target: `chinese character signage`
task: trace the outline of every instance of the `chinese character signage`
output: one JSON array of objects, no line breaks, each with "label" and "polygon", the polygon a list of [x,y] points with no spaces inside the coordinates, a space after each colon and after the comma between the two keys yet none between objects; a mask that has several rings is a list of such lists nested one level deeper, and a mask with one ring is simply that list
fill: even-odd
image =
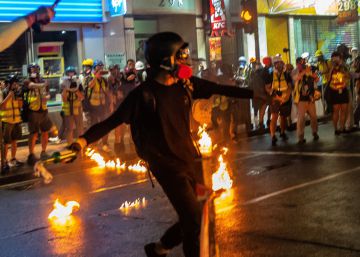
[{"label": "chinese character signage", "polygon": [[172,14],[170,13],[179,14],[196,14],[196,7],[195,3],[200,0],[142,0],[133,0],[132,2],[133,10],[133,14],[149,15],[164,14]]},{"label": "chinese character signage", "polygon": [[210,12],[211,24],[212,32],[221,31],[225,31],[226,29],[226,22],[225,7],[224,0],[209,0],[210,2]]},{"label": "chinese character signage", "polygon": [[125,15],[127,10],[126,5],[126,0],[108,0],[110,15],[112,17],[116,16],[120,16]]},{"label": "chinese character signage", "polygon": [[337,21],[339,24],[343,24],[349,22],[353,22],[358,21],[358,0],[338,0],[338,14]]}]

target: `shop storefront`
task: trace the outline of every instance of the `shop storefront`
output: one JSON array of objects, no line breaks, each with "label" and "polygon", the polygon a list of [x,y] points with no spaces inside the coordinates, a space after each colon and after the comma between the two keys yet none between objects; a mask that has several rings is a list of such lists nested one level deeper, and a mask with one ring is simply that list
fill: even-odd
[{"label": "shop storefront", "polygon": [[329,57],[339,44],[344,43],[349,47],[358,47],[359,43],[359,23],[356,16],[356,21],[345,23],[340,21],[338,16],[339,10],[347,11],[357,4],[357,1],[351,0],[346,0],[338,1],[332,0],[328,1],[318,0],[300,0],[270,1],[260,0],[258,3],[258,13],[264,17],[267,34],[266,40],[267,42],[267,51],[269,55],[273,55],[277,53],[282,53],[282,48],[290,48],[290,59],[293,64],[296,57],[301,56],[302,53],[307,52],[313,55],[317,49],[322,50],[326,57]]}]

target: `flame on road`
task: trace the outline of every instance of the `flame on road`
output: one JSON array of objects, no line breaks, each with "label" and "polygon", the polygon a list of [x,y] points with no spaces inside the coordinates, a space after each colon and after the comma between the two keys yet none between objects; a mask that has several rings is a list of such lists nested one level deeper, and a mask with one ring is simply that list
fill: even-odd
[{"label": "flame on road", "polygon": [[128,166],[129,171],[131,171],[139,173],[143,173],[147,172],[147,168],[143,165],[141,161],[138,161],[138,163],[133,165]]},{"label": "flame on road", "polygon": [[121,211],[125,213],[127,213],[131,210],[134,209],[138,209],[146,206],[146,200],[144,196],[142,199],[138,198],[135,201],[131,202],[125,201],[121,206],[119,209]]},{"label": "flame on road", "polygon": [[115,160],[109,160],[106,162],[104,158],[101,154],[96,152],[94,149],[88,148],[85,153],[87,157],[88,157],[96,162],[99,168],[115,169],[120,170],[124,170],[126,169],[126,165],[125,163],[121,163],[120,159],[118,158]]},{"label": "flame on road", "polygon": [[77,211],[80,207],[80,205],[78,202],[74,201],[68,201],[64,206],[57,198],[53,206],[54,208],[48,216],[48,219],[52,220],[56,220],[62,222],[60,223],[65,223],[69,217],[70,217],[73,212],[73,211]]},{"label": "flame on road", "polygon": [[202,155],[208,156],[211,155],[213,149],[212,148],[212,140],[208,133],[206,132],[207,124],[203,124],[203,126],[199,126],[199,127],[197,135],[198,135],[200,139],[198,141],[199,149]]},{"label": "flame on road", "polygon": [[[218,159],[219,163],[219,167],[215,173],[213,173],[212,178],[212,187],[213,191],[217,191],[222,189],[226,190],[230,190],[232,187],[233,182],[231,178],[227,169],[227,165],[223,158],[223,154],[221,154]],[[224,155],[226,154],[228,150],[227,148],[223,148]]]}]

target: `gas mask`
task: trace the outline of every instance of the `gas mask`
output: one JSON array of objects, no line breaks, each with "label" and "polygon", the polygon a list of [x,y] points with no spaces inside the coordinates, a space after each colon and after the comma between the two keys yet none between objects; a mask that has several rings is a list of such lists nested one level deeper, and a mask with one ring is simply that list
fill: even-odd
[{"label": "gas mask", "polygon": [[180,79],[189,79],[191,78],[193,74],[193,70],[191,66],[190,51],[187,44],[184,44],[184,47],[180,49],[179,50],[176,54],[176,59],[177,63],[175,71],[175,76]]}]

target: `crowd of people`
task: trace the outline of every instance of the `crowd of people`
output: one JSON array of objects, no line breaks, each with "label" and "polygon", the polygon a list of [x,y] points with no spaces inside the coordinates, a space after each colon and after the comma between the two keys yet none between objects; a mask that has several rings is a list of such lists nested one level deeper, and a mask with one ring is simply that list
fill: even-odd
[{"label": "crowd of people", "polygon": [[[356,46],[350,49],[342,43],[331,55],[331,59],[327,59],[321,50],[317,50],[312,57],[309,53],[305,53],[296,59],[296,66],[284,62],[281,54],[271,57],[264,57],[261,62],[251,57],[248,63],[246,57],[240,56],[238,66],[229,71],[229,67],[223,64],[219,66],[215,63],[211,64],[209,69],[200,72],[201,77],[211,80],[222,81],[225,74],[229,84],[250,88],[254,91],[256,96],[251,103],[254,115],[253,128],[263,131],[267,127],[270,132],[272,145],[276,147],[278,140],[275,132],[280,131],[280,139],[287,141],[286,129],[292,126],[291,116],[296,119],[296,125],[298,144],[307,143],[304,134],[305,124],[308,116],[310,120],[311,128],[314,142],[319,140],[318,127],[318,113],[324,113],[332,115],[335,136],[350,132],[359,126],[360,114],[359,96],[360,92],[360,59]],[[237,127],[239,109],[243,109],[244,105],[240,106],[233,98],[215,97],[213,101],[213,108],[212,119],[215,126],[219,117],[225,124],[232,123],[231,127]],[[227,129],[227,133],[236,141],[236,129]]]},{"label": "crowd of people", "polygon": [[[331,59],[325,59],[324,54],[319,50],[312,56],[306,53],[296,59],[296,67],[285,63],[279,53],[273,57],[264,57],[261,62],[251,57],[248,65],[245,57],[240,57],[237,69],[224,64],[219,67],[216,63],[211,63],[210,68],[199,72],[199,76],[207,80],[214,81],[220,84],[247,87],[255,91],[256,98],[252,99],[252,106],[254,114],[254,128],[262,130],[267,126],[270,132],[272,145],[276,147],[278,139],[276,133],[280,127],[280,139],[287,141],[286,129],[291,123],[291,113],[297,112],[297,130],[298,144],[304,144],[306,140],[304,134],[306,115],[310,118],[313,140],[319,140],[316,106],[323,106],[327,113],[332,115],[335,136],[348,132],[360,124],[360,107],[358,103],[360,92],[360,59],[357,48],[348,49],[344,44],[331,54]],[[60,86],[62,102],[62,123],[59,133],[49,117],[47,103],[49,99],[49,87],[47,81],[42,78],[39,66],[35,63],[28,65],[28,77],[24,80],[17,74],[10,74],[4,84],[1,93],[1,117],[3,124],[3,136],[6,157],[11,145],[11,159],[5,163],[5,170],[12,166],[20,166],[24,164],[16,159],[16,143],[22,136],[21,122],[28,122],[29,136],[29,152],[27,163],[32,166],[38,159],[33,151],[40,131],[41,133],[41,160],[49,157],[46,152],[49,136],[59,136],[60,140],[65,140],[69,145],[78,137],[84,133],[84,127],[89,127],[104,120],[113,113],[128,94],[146,79],[146,65],[142,62],[129,59],[125,68],[121,71],[119,65],[110,65],[106,71],[102,61],[85,59],[82,64],[82,69],[79,75],[76,67],[69,66],[60,80]],[[242,121],[240,117],[244,106],[240,104],[239,99],[223,96],[213,96],[212,101],[212,126],[218,129],[220,120],[224,136],[237,141],[237,125]],[[115,140],[113,150],[118,154],[124,150],[123,137],[123,127],[119,126],[114,130]],[[100,144],[103,151],[110,152],[108,135],[104,135]],[[316,101],[320,101],[322,105],[316,105]],[[84,121],[89,122],[85,126]]]},{"label": "crowd of people", "polygon": [[[124,71],[120,71],[119,64],[111,65],[105,71],[103,61],[85,59],[82,64],[82,70],[78,76],[77,67],[70,66],[65,69],[65,74],[59,81],[62,103],[62,124],[59,131],[49,117],[48,108],[48,100],[50,99],[49,84],[40,74],[40,67],[35,63],[28,65],[28,77],[24,78],[16,73],[9,74],[6,80],[2,83],[0,113],[3,126],[3,137],[6,160],[3,171],[8,171],[10,167],[18,167],[25,164],[16,159],[17,141],[22,138],[22,122],[27,122],[29,134],[28,142],[29,150],[27,162],[30,166],[40,159],[34,153],[35,145],[41,131],[41,147],[40,160],[50,158],[46,151],[49,140],[49,135],[53,138],[66,141],[69,146],[77,138],[84,133],[84,121],[88,121],[87,127],[91,126],[102,121],[113,113],[126,96],[137,86],[146,79],[145,65],[141,62],[135,62],[132,58],[128,60]],[[114,148],[115,152],[120,152],[124,149],[122,128],[118,126],[115,130],[115,143]],[[101,148],[109,153],[108,134],[101,139]],[[11,145],[11,159],[6,158]]]}]

